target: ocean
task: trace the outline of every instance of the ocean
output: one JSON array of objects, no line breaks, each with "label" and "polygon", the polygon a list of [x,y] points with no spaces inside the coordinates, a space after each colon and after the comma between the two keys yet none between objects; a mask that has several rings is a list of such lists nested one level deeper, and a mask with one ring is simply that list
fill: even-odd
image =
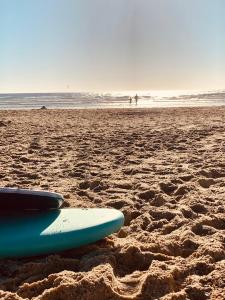
[{"label": "ocean", "polygon": [[212,91],[145,91],[137,92],[139,98],[137,103],[133,98],[131,104],[128,97],[134,97],[136,93],[129,91],[121,93],[122,92],[102,93],[89,93],[85,92],[81,93],[76,92],[58,93],[10,93],[0,94],[0,109],[38,109],[45,105],[48,108],[61,109],[59,108],[68,109],[113,108],[144,108],[167,107],[192,107],[215,106],[225,105],[225,90],[216,90]]}]

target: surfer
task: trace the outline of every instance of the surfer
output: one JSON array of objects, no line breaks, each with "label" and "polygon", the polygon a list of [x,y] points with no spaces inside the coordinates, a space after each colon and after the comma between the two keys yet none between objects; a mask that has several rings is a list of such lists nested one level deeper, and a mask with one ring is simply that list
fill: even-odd
[{"label": "surfer", "polygon": [[137,94],[136,94],[134,98],[136,103],[136,106],[139,98]]}]

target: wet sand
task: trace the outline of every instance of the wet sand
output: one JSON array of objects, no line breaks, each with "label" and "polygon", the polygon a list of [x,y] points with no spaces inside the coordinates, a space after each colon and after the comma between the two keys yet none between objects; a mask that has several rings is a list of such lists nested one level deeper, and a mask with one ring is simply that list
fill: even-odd
[{"label": "wet sand", "polygon": [[65,207],[112,207],[122,210],[127,221],[121,231],[95,244],[53,255],[17,260],[8,259],[0,260],[0,299],[14,300],[31,299],[35,300],[62,299],[96,300],[101,299],[123,299],[200,300],[211,299],[216,300],[225,299],[225,107],[216,108],[194,108],[135,110],[44,110],[22,111],[0,111],[0,185],[17,187],[47,189],[61,193],[66,197]]}]

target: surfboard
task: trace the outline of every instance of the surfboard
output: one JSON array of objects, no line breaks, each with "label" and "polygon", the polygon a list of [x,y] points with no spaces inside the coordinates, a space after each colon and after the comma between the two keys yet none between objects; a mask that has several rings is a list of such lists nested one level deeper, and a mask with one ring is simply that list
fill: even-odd
[{"label": "surfboard", "polygon": [[21,213],[5,213],[0,215],[0,258],[10,258],[34,256],[51,253],[55,253],[63,250],[70,249],[95,242],[119,230],[124,222],[124,218],[123,213],[115,209],[93,208],[87,209],[75,208],[60,209],[37,212],[34,211]]},{"label": "surfboard", "polygon": [[0,210],[13,210],[36,209],[44,209],[59,208],[64,201],[63,196],[57,193],[50,192],[46,191],[34,190],[23,189],[11,188],[0,188]]}]

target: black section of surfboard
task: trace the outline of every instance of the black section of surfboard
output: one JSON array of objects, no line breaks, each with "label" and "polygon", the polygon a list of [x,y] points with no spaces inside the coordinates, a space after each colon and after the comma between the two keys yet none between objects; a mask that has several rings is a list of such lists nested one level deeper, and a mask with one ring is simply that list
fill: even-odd
[{"label": "black section of surfboard", "polygon": [[21,210],[36,210],[55,209],[59,208],[62,204],[64,200],[62,195],[55,193],[46,191],[32,190],[27,189],[7,188],[0,188],[0,212],[4,211]]}]

